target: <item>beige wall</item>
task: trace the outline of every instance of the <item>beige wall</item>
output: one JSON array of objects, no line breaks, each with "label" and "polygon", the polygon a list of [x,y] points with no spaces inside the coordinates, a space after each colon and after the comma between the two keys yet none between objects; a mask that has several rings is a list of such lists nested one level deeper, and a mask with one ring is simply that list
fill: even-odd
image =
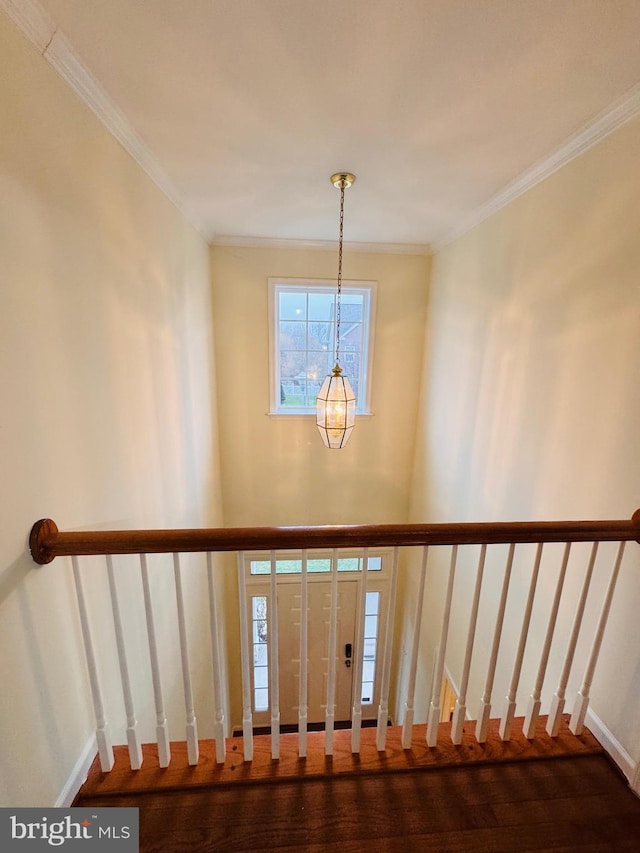
[{"label": "beige wall", "polygon": [[[640,121],[624,127],[434,257],[411,514],[413,520],[440,521],[587,518],[629,518],[639,504],[640,360]],[[640,604],[640,548],[630,543],[602,652],[601,664],[593,688],[593,708],[635,760],[640,759],[640,648],[638,644],[638,608]],[[571,569],[558,634],[565,637],[581,568]],[[534,654],[526,662],[519,699],[525,699],[533,684],[537,660]],[[539,596],[550,600],[557,568],[543,575]],[[556,679],[561,650],[555,643],[546,688]],[[403,599],[409,603],[417,580],[414,572],[404,576]],[[462,660],[461,642],[454,642],[449,660],[455,674]],[[600,594],[609,565],[605,562],[596,570],[596,588]],[[507,684],[504,672],[498,679],[495,695],[501,704]],[[430,675],[431,651],[426,643],[422,668]],[[515,641],[515,623],[522,611],[516,608],[507,630]],[[515,585],[521,603],[527,573]],[[495,602],[497,572],[488,581]],[[442,571],[432,574],[434,589],[441,585]],[[479,698],[479,683],[473,683],[473,703]],[[469,597],[463,583],[458,585],[458,595]]]},{"label": "beige wall", "polygon": [[[0,53],[4,70],[0,80],[0,442],[2,482],[0,505],[0,805],[47,805],[54,803],[94,727],[69,564],[61,558],[45,568],[36,568],[25,551],[28,532],[35,519],[51,515],[64,529],[212,524],[220,520],[208,250],[206,244],[24,38],[0,14]],[[122,739],[123,714],[108,624],[97,643],[106,668],[107,707],[116,739]],[[105,591],[101,568],[87,573],[87,590]],[[187,584],[187,605],[202,599],[201,588]],[[144,633],[136,639],[140,661],[144,660]],[[125,590],[139,582],[119,574]],[[139,696],[139,707],[147,713],[150,700]],[[165,686],[169,703],[175,691],[171,684]],[[139,669],[133,661],[134,684]]]},{"label": "beige wall", "polygon": [[335,278],[337,252],[319,251],[213,247],[212,254],[216,351],[220,411],[225,523],[230,526],[254,525],[400,522],[406,520],[411,471],[428,288],[428,257],[387,254],[363,254],[345,251],[344,279],[378,280],[372,394],[373,417],[360,417],[348,446],[339,452],[324,448],[312,417],[268,417],[269,397],[268,277]]}]

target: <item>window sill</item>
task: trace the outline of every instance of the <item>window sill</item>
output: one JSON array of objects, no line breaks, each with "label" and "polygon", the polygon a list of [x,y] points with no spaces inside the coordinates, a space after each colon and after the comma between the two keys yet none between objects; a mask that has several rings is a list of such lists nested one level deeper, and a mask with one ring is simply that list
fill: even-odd
[{"label": "window sill", "polygon": [[[316,417],[315,412],[272,412],[270,411],[265,414],[270,418],[277,419],[311,419]],[[356,413],[356,420],[362,418],[372,418],[375,414],[369,411],[369,412]]]}]

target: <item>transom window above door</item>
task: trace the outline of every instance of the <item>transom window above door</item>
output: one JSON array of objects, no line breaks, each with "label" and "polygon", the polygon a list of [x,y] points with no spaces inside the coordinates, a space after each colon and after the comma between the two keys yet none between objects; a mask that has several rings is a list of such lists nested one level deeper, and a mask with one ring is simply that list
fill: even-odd
[{"label": "transom window above door", "polygon": [[[337,572],[363,572],[364,561],[363,557],[350,556],[337,558]],[[301,574],[302,568],[302,559],[279,559],[275,560],[276,574]],[[312,557],[307,560],[307,573],[330,573],[332,560],[329,556],[317,558]],[[271,573],[271,559],[258,560],[250,559],[250,575],[262,575]],[[382,557],[377,555],[368,557],[367,571],[382,571]]]},{"label": "transom window above door", "polygon": [[[269,279],[271,360],[270,367],[271,393],[270,414],[315,414],[316,398],[325,376],[330,374],[335,364],[336,316],[336,283],[331,280]],[[370,378],[372,357],[376,283],[369,281],[342,281],[340,328],[340,366],[350,381],[356,396],[358,414],[370,414]]]}]

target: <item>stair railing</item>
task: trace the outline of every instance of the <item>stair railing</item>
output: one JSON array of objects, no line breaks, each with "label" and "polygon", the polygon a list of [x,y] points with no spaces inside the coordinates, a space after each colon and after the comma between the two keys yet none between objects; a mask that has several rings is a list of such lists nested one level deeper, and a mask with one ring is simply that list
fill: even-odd
[{"label": "stair railing", "polygon": [[[105,555],[127,726],[126,731],[132,770],[140,767],[143,759],[136,718],[119,597],[112,564],[112,555],[139,554],[156,722],[159,767],[168,767],[171,757],[161,678],[156,626],[146,555],[172,553],[189,765],[198,764],[199,748],[182,582],[181,553],[201,552],[207,555],[216,762],[225,763],[225,751],[221,653],[218,635],[216,594],[211,555],[221,551],[238,553],[240,590],[244,584],[244,555],[250,552],[269,551],[271,601],[269,622],[272,758],[279,758],[277,585],[276,554],[293,550],[302,552],[301,601],[307,601],[307,552],[323,548],[332,551],[329,660],[335,659],[337,595],[337,554],[340,549],[363,549],[363,579],[358,606],[358,638],[361,651],[369,549],[394,548],[378,710],[376,744],[379,751],[385,750],[393,643],[393,625],[399,549],[422,548],[412,635],[410,639],[403,713],[402,746],[409,750],[412,741],[423,610],[428,590],[426,576],[433,546],[447,546],[451,549],[430,702],[425,714],[427,745],[436,746],[440,716],[440,689],[445,669],[459,550],[468,545],[480,546],[456,704],[451,723],[452,743],[460,744],[468,707],[468,692],[488,545],[508,545],[484,687],[476,716],[475,737],[480,744],[487,739],[493,689],[516,548],[520,544],[535,544],[536,548],[506,702],[499,729],[502,740],[509,740],[516,711],[517,696],[536,595],[544,546],[548,543],[564,543],[563,555],[550,607],[536,677],[527,706],[522,733],[533,738],[542,706],[542,692],[573,543],[592,543],[557,686],[550,703],[546,732],[552,737],[558,736],[568,685],[600,543],[619,543],[593,634],[584,674],[568,727],[575,734],[582,732],[595,670],[627,541],[640,541],[640,509],[629,520],[595,521],[419,524],[63,532],[50,518],[37,521],[28,541],[34,562],[44,565],[61,556],[71,556],[81,626],[96,721],[96,732],[101,768],[106,772],[114,766],[114,756],[108,730],[94,644],[78,556]],[[244,760],[251,761],[253,752],[250,669],[246,607],[241,606]],[[299,755],[306,755],[307,624],[301,619]],[[352,752],[360,750],[362,666],[356,654],[355,669],[356,684],[352,720]],[[332,754],[336,673],[329,668],[324,752]]]}]

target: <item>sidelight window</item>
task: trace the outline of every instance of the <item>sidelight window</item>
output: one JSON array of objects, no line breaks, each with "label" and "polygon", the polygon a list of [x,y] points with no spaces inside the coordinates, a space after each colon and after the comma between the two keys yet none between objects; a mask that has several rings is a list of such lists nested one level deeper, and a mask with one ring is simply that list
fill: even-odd
[{"label": "sidelight window", "polygon": [[378,634],[380,597],[380,592],[366,592],[365,615],[362,673],[362,689],[361,700],[362,704],[372,704],[374,700],[375,677]]},{"label": "sidelight window", "polygon": [[267,596],[252,596],[252,629],[253,663],[254,711],[268,710],[269,704],[268,640],[267,615]]}]

